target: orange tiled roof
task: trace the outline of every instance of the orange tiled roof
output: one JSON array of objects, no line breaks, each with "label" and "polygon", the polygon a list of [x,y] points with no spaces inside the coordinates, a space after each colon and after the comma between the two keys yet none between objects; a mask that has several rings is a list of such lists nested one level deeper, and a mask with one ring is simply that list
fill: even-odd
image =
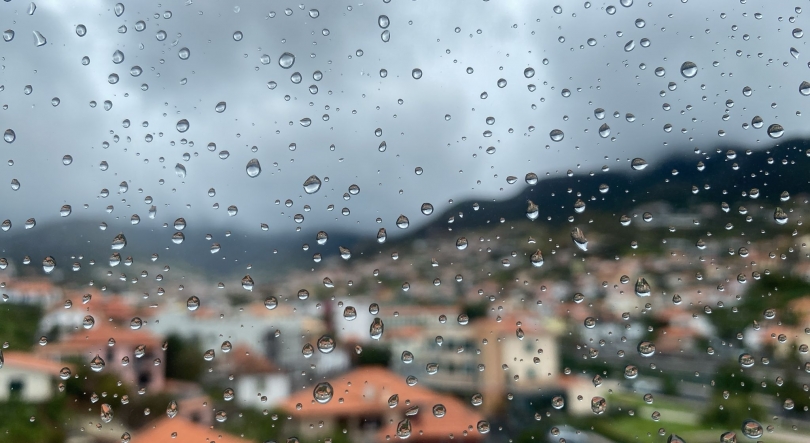
[{"label": "orange tiled roof", "polygon": [[245,375],[246,374],[278,373],[282,374],[281,370],[258,352],[251,352],[247,347],[237,346],[230,353],[225,355],[222,359],[218,359],[222,366],[230,369],[232,373]]},{"label": "orange tiled roof", "polygon": [[4,367],[11,367],[23,369],[28,371],[45,372],[57,376],[59,372],[65,365],[61,363],[39,357],[32,353],[13,351],[7,351],[3,353],[4,361]]},{"label": "orange tiled roof", "polygon": [[[404,410],[415,405],[420,407],[419,417],[412,420],[412,438],[425,439],[434,438],[446,438],[452,433],[455,438],[461,438],[466,430],[471,440],[481,438],[476,429],[476,424],[483,419],[482,415],[456,398],[418,386],[407,386],[404,377],[382,367],[370,366],[359,368],[330,380],[334,390],[334,397],[329,403],[321,404],[314,401],[311,388],[299,391],[286,399],[280,406],[293,416],[298,418],[335,417],[378,415],[382,411],[389,411],[388,398],[397,393],[399,397],[399,404],[393,409],[404,418]],[[435,404],[443,404],[448,410],[443,418],[435,418],[431,411]],[[394,436],[396,423],[390,424],[386,423],[380,431],[382,441],[386,435]],[[297,409],[297,404],[301,404],[301,410]]]},{"label": "orange tiled roof", "polygon": [[[247,443],[252,441],[213,429],[207,426],[198,424],[178,416],[171,419],[167,417],[161,419],[148,425],[140,430],[132,433],[132,440],[154,443],[205,443],[215,441],[218,443]],[[176,433],[176,437],[172,437],[173,433]]]},{"label": "orange tiled roof", "polygon": [[134,347],[141,344],[153,349],[158,348],[163,344],[160,337],[146,330],[133,330],[126,326],[114,325],[105,320],[99,319],[92,329],[79,331],[67,336],[58,342],[45,346],[41,352],[48,354],[56,353],[65,354],[73,354],[85,352],[91,350],[107,348],[109,339],[113,338],[116,342],[115,346]]}]

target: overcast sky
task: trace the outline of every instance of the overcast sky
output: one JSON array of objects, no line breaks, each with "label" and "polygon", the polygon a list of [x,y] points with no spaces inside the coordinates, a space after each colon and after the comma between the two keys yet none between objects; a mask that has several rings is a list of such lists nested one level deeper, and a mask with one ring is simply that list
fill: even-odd
[{"label": "overcast sky", "polygon": [[[300,2],[127,2],[119,18],[110,1],[37,1],[34,15],[28,15],[29,1],[0,2],[0,28],[14,30],[13,40],[0,42],[0,130],[13,129],[14,143],[0,143],[5,160],[0,179],[0,219],[10,219],[17,231],[30,216],[42,224],[58,222],[61,205],[72,205],[72,217],[108,223],[114,231],[130,229],[130,215],[139,214],[143,226],[159,226],[183,215],[190,224],[256,230],[265,222],[276,235],[294,234],[293,214],[304,214],[304,231],[352,230],[373,237],[380,226],[396,235],[395,218],[405,213],[413,227],[429,219],[420,213],[421,203],[430,202],[439,214],[453,200],[507,198],[525,188],[525,173],[598,172],[603,165],[631,173],[628,160],[639,156],[651,163],[676,153],[692,156],[695,148],[711,152],[718,141],[752,149],[773,145],[765,130],[772,123],[782,124],[787,138],[806,136],[809,129],[798,114],[810,99],[799,93],[800,82],[809,79],[802,25],[802,16],[791,2],[636,1],[628,8],[618,2],[564,2],[558,15],[550,2],[500,1],[428,1]],[[306,195],[302,184],[312,174],[325,181],[318,193]],[[697,64],[697,75],[686,79],[679,70],[687,60]],[[256,157],[263,171],[253,179],[246,172],[247,162]],[[742,129],[757,114],[765,121],[762,129]],[[296,57],[288,70],[278,62],[285,51]],[[548,134],[555,129],[563,130],[564,140],[555,143]],[[347,201],[342,197],[353,183],[361,189]],[[599,136],[602,123],[611,127],[608,137]],[[185,133],[176,128],[183,118],[190,123]],[[148,220],[149,206],[157,207],[157,218]],[[604,121],[595,118],[595,108],[605,109]],[[125,56],[120,65],[113,62],[117,49]],[[381,14],[389,18],[387,30],[379,26]],[[119,195],[120,182],[127,181],[130,190]],[[174,172],[178,163],[186,169],[185,178]],[[35,30],[48,41],[37,47]],[[239,211],[233,218],[225,210],[233,204]],[[78,24],[87,27],[83,38],[76,34]],[[215,112],[219,101],[227,103],[224,113]],[[191,53],[185,61],[178,55],[184,47]],[[114,72],[121,79],[113,85],[107,80]],[[134,65],[142,69],[140,76],[129,75]],[[520,178],[513,186],[507,183],[508,175]],[[12,190],[12,178],[20,181],[20,190]],[[73,157],[70,166],[62,164],[65,154]],[[290,81],[295,72],[303,79],[297,84]],[[103,187],[111,196],[99,198]],[[388,43],[380,34],[390,31]]]}]

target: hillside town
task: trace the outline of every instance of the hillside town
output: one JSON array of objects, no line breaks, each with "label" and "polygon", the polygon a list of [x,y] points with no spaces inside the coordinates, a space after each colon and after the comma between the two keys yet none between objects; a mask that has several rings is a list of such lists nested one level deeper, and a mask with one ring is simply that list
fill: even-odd
[{"label": "hillside town", "polygon": [[[588,231],[594,249],[588,255],[558,238],[524,235],[533,224],[493,227],[464,250],[454,246],[456,233],[406,243],[394,253],[325,262],[316,272],[304,269],[260,282],[249,288],[234,284],[199,280],[153,294],[59,281],[28,268],[9,266],[1,272],[3,363],[0,373],[0,408],[14,413],[0,414],[8,441],[253,441],[385,442],[402,437],[417,441],[622,441],[657,438],[674,433],[693,441],[715,439],[727,431],[740,431],[740,413],[763,425],[772,441],[799,442],[810,436],[808,343],[810,336],[810,234],[773,234],[752,242],[729,236],[692,243],[674,236],[658,248],[633,249],[621,257],[598,252],[601,231]],[[538,267],[535,250],[545,255]]]}]

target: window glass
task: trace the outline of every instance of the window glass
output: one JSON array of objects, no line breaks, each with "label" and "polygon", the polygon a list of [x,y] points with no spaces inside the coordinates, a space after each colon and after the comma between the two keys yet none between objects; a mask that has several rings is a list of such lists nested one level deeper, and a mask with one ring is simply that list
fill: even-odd
[{"label": "window glass", "polygon": [[0,442],[169,442],[173,441],[366,443],[395,441],[528,443],[745,441],[800,442],[810,440],[810,232],[803,224],[809,194],[810,130],[803,115],[810,91],[802,1],[637,1],[398,0],[285,2],[238,1],[92,2],[3,0],[0,4],[0,147],[5,161],[0,176]]}]

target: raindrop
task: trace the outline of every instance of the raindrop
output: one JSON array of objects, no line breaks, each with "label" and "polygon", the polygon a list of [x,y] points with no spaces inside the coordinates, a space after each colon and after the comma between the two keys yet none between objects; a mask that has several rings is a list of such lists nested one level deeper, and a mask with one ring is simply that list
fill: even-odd
[{"label": "raindrop", "polygon": [[563,140],[564,136],[564,134],[562,130],[558,129],[553,129],[550,133],[549,135],[552,141],[558,142]]},{"label": "raindrop", "polygon": [[185,132],[189,129],[190,125],[187,119],[182,119],[177,122],[176,127],[177,131],[181,133]]},{"label": "raindrop", "polygon": [[646,279],[642,278],[638,278],[635,287],[635,291],[637,296],[641,297],[645,297],[650,296],[651,292],[651,288]]},{"label": "raindrop", "polygon": [[421,69],[417,68],[416,68],[412,70],[412,77],[417,80],[421,78],[423,74]]},{"label": "raindrop", "polygon": [[249,177],[254,178],[258,176],[261,172],[261,167],[258,159],[254,158],[247,163],[246,168],[246,172]]},{"label": "raindrop", "polygon": [[583,231],[578,227],[571,230],[571,237],[574,243],[579,249],[583,251],[587,251],[588,245],[588,241],[585,237]]},{"label": "raindrop", "polygon": [[647,163],[644,159],[640,158],[634,158],[631,163],[631,167],[633,170],[637,170],[639,171],[644,169],[647,167]]},{"label": "raindrop", "polygon": [[284,52],[279,58],[278,62],[281,68],[288,69],[293,66],[293,65],[295,61],[295,56],[292,54],[288,52]]},{"label": "raindrop", "polygon": [[303,185],[304,189],[307,194],[312,194],[317,193],[321,186],[321,181],[316,175],[312,175],[306,179]]},{"label": "raindrop", "polygon": [[334,339],[328,336],[324,335],[318,339],[317,344],[318,350],[322,353],[327,354],[332,352],[335,348],[335,343]]},{"label": "raindrop", "polygon": [[35,46],[40,47],[46,44],[47,42],[46,38],[38,31],[33,31],[33,34],[35,38]]},{"label": "raindrop", "polygon": [[690,61],[686,61],[680,66],[680,71],[683,77],[687,78],[691,78],[695,77],[698,71],[696,64]]},{"label": "raindrop", "polygon": [[404,215],[401,215],[397,218],[396,223],[397,227],[401,229],[405,229],[409,227],[409,222],[408,218]]},{"label": "raindrop", "polygon": [[784,128],[779,124],[772,124],[767,128],[767,133],[771,138],[776,139],[781,137],[784,133]]},{"label": "raindrop", "polygon": [[313,391],[313,397],[318,403],[323,404],[328,403],[332,399],[334,392],[333,388],[331,384],[327,382],[319,382],[315,387]]}]

